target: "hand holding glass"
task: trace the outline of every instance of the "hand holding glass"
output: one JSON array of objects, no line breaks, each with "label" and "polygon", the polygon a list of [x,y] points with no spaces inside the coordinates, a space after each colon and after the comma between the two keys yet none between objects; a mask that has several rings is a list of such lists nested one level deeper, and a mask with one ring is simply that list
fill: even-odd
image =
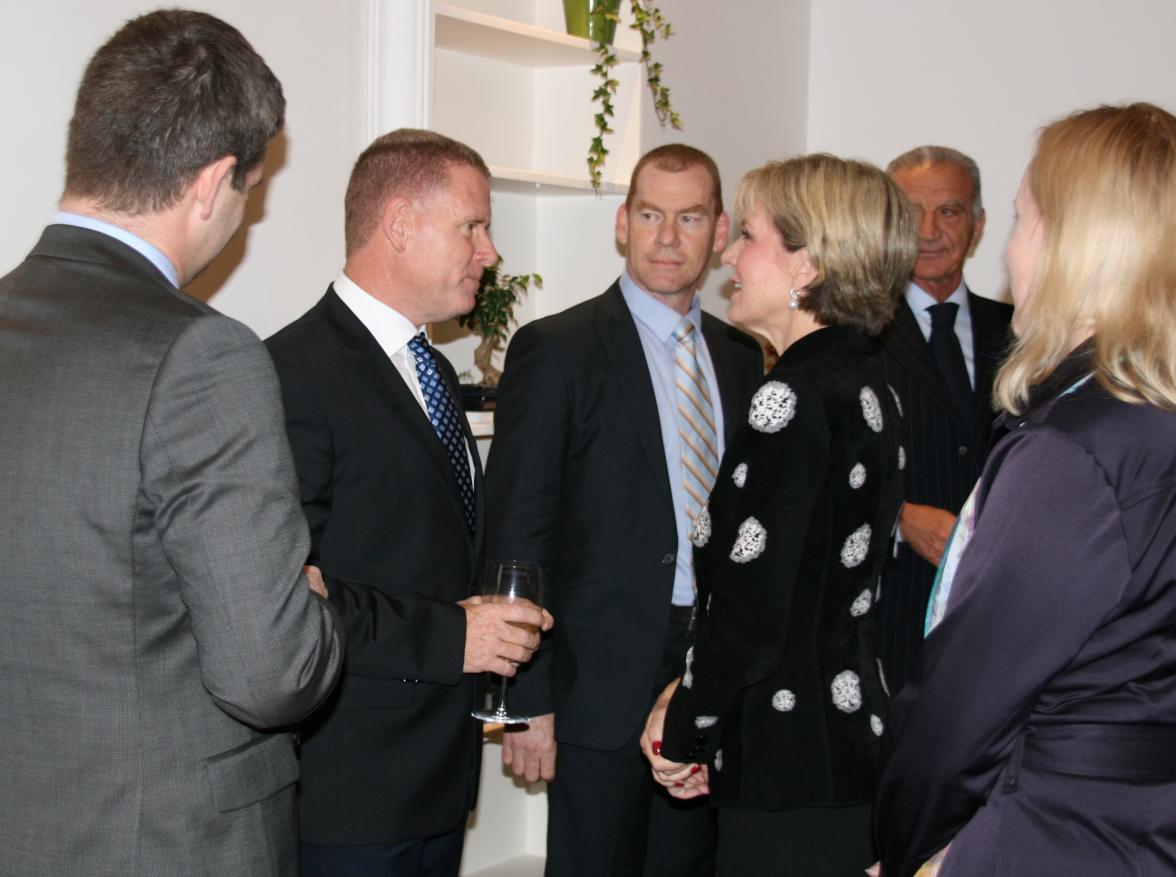
[{"label": "hand holding glass", "polygon": [[[510,560],[495,560],[488,563],[481,594],[485,602],[505,602],[510,603],[528,601],[538,607],[542,607],[542,590],[540,569],[536,563]],[[476,710],[472,716],[483,721],[507,724],[527,723],[529,717],[510,712],[506,705],[506,692],[508,681],[506,677],[496,677],[494,701],[489,709]],[[532,632],[538,632],[537,625],[513,622],[516,626]]]}]

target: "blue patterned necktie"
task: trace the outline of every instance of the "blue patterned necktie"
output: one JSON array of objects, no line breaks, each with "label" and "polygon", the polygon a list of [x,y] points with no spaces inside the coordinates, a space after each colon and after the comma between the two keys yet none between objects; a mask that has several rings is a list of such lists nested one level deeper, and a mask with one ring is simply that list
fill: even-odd
[{"label": "blue patterned necktie", "polygon": [[423,331],[409,341],[408,346],[414,355],[416,372],[429,417],[436,434],[446,449],[463,501],[468,524],[472,532],[475,526],[475,503],[465,436],[461,420],[461,414],[446,384],[440,374]]}]

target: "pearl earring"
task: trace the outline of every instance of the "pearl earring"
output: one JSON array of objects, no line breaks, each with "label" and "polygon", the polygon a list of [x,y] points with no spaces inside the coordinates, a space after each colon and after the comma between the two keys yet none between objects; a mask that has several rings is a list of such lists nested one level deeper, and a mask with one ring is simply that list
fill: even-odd
[{"label": "pearl earring", "polygon": [[792,310],[797,310],[800,306],[800,298],[799,293],[794,287],[790,292],[790,299],[789,308]]}]

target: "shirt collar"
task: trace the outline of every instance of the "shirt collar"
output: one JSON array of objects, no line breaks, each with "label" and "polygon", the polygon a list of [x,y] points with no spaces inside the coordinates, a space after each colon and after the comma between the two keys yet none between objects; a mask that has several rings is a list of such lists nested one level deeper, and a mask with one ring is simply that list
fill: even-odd
[{"label": "shirt collar", "polygon": [[423,326],[416,326],[402,314],[379,300],[358,285],[341,270],[333,285],[335,292],[372,334],[389,357],[402,350],[415,335],[424,330]]},{"label": "shirt collar", "polygon": [[[682,320],[682,315],[644,290],[631,277],[625,269],[620,277],[619,284],[623,298],[634,318],[646,327],[658,338],[667,344],[672,339],[673,332]],[[700,296],[695,292],[686,316],[695,326],[696,332],[702,333]]]},{"label": "shirt collar", "polygon": [[83,228],[104,234],[117,240],[132,248],[155,266],[173,286],[179,288],[178,271],[168,257],[154,245],[124,228],[93,217],[66,211],[58,211],[52,219],[52,223]]},{"label": "shirt collar", "polygon": [[[905,293],[906,301],[914,314],[924,314],[928,308],[940,302],[916,283],[912,281],[907,286]],[[966,285],[961,276],[961,281],[959,285],[945,301],[958,304],[961,313],[969,313]]]}]

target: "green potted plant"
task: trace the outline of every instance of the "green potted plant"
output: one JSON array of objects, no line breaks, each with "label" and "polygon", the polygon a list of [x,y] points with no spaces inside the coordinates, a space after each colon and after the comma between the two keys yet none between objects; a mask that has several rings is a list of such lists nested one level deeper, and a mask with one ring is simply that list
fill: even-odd
[{"label": "green potted plant", "polygon": [[511,326],[517,322],[514,313],[515,307],[531,286],[542,288],[542,277],[538,274],[511,275],[500,270],[501,258],[495,265],[485,268],[476,296],[474,309],[456,319],[459,325],[470,330],[482,340],[474,352],[474,361],[482,376],[481,382],[468,389],[463,388],[463,401],[468,411],[492,407],[495,389],[501,377],[501,371],[493,363],[494,354],[504,345]]}]

